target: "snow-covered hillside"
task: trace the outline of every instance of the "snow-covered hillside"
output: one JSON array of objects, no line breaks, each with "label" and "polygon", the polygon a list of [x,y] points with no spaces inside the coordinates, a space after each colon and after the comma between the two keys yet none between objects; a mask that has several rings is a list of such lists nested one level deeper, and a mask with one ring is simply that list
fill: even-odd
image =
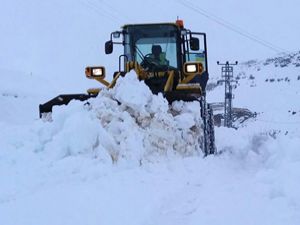
[{"label": "snow-covered hillside", "polygon": [[[295,52],[288,54],[284,54],[264,60],[253,60],[242,63],[235,70],[235,79],[237,82],[237,88],[233,91],[235,98],[233,101],[234,106],[247,108],[259,115],[256,119],[256,123],[259,123],[260,130],[273,128],[274,131],[282,133],[297,134],[300,121],[300,101],[298,101],[300,94],[299,90],[300,84],[299,70],[300,52]],[[224,97],[221,93],[225,88],[220,86],[208,96],[210,101],[215,101],[219,102],[224,101]],[[212,83],[216,83],[218,79],[212,79]]]},{"label": "snow-covered hillside", "polygon": [[[273,1],[243,1],[233,0],[197,2],[179,0],[158,2],[133,0],[129,3],[116,0],[69,0],[37,1],[5,0],[0,6],[0,80],[0,225],[104,225],[108,224],[155,225],[177,224],[242,225],[300,225],[300,85],[299,4],[297,0]],[[103,45],[110,33],[126,23],[174,21],[177,16],[184,19],[185,25],[193,30],[207,32],[208,42],[211,91],[207,94],[208,102],[219,103],[224,101],[224,87],[216,84],[220,78],[220,68],[216,64],[217,60],[239,60],[240,64],[234,68],[234,76],[238,82],[234,92],[233,107],[250,109],[256,116],[237,125],[237,129],[216,127],[216,144],[220,155],[204,157],[197,143],[201,131],[195,125],[199,124],[199,105],[195,103],[174,102],[171,110],[161,95],[153,96],[145,84],[137,80],[133,73],[119,80],[115,89],[103,92],[89,104],[73,101],[67,106],[55,107],[51,122],[38,119],[38,105],[59,94],[82,92],[88,87],[97,86],[96,82],[85,79],[83,71],[86,65],[105,65],[109,74],[116,69],[118,50],[111,56],[104,56]],[[298,51],[276,55],[270,50],[214,23],[209,18],[199,14],[202,8],[242,28],[289,51]],[[194,10],[184,6],[192,2]],[[135,93],[128,92],[134,83]]]}]

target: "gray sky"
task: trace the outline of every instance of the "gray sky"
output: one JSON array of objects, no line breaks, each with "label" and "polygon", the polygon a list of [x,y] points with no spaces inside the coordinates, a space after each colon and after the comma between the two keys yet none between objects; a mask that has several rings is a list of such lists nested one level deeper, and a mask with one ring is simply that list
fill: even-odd
[{"label": "gray sky", "polygon": [[[296,0],[254,0],[250,1],[232,0],[212,0],[206,1],[176,0],[145,1],[135,0],[128,1],[112,0],[55,0],[49,1],[29,0],[25,1],[19,0],[5,0],[1,2],[0,15],[0,30],[1,34],[0,51],[0,68],[5,68],[37,73],[49,76],[62,73],[67,76],[82,78],[84,66],[88,64],[100,64],[116,68],[117,56],[104,56],[103,47],[104,43],[109,37],[110,32],[119,29],[124,23],[169,22],[175,21],[177,16],[184,20],[185,26],[193,30],[207,33],[210,68],[215,67],[216,60],[237,60],[241,61],[255,58],[262,59],[277,54],[274,51],[248,39],[220,25],[220,21],[226,23],[245,34],[253,35],[257,38],[262,39],[289,51],[296,51],[300,49],[300,16],[299,12],[300,2]],[[203,16],[203,10],[207,16]]]}]

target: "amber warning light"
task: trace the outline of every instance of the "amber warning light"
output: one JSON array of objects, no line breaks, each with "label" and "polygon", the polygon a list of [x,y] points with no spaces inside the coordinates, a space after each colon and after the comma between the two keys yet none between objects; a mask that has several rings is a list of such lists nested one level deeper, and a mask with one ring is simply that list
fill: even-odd
[{"label": "amber warning light", "polygon": [[176,20],[176,24],[180,27],[183,28],[184,26],[183,20]]}]

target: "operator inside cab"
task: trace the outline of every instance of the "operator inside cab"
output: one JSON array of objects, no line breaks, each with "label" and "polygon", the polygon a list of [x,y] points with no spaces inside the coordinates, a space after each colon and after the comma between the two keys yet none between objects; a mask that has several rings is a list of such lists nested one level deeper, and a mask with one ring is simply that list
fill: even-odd
[{"label": "operator inside cab", "polygon": [[169,61],[166,58],[166,53],[161,51],[163,50],[162,49],[160,45],[153,45],[151,50],[152,54],[149,56],[160,65],[164,65],[167,66],[169,65]]},{"label": "operator inside cab", "polygon": [[162,49],[161,45],[152,45],[151,49],[151,53],[150,53],[146,55],[141,63],[141,66],[147,70],[151,71],[160,70],[166,70],[169,66],[169,60],[167,60],[166,55],[166,53],[162,51]]}]

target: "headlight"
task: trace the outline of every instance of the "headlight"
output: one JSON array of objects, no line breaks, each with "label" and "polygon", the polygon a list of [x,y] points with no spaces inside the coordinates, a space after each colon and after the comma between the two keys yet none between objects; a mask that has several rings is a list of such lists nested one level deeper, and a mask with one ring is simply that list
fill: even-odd
[{"label": "headlight", "polygon": [[189,73],[193,73],[197,72],[197,68],[196,64],[189,64],[191,65],[186,65],[186,71]]},{"label": "headlight", "polygon": [[100,66],[95,66],[97,67],[86,67],[85,72],[87,78],[94,79],[92,78],[104,79],[105,77],[105,68]]},{"label": "headlight", "polygon": [[103,69],[101,68],[96,68],[92,69],[92,75],[95,76],[102,76],[103,74]]},{"label": "headlight", "polygon": [[187,75],[201,74],[203,71],[203,64],[200,62],[186,62],[184,65],[184,70],[183,72]]}]

